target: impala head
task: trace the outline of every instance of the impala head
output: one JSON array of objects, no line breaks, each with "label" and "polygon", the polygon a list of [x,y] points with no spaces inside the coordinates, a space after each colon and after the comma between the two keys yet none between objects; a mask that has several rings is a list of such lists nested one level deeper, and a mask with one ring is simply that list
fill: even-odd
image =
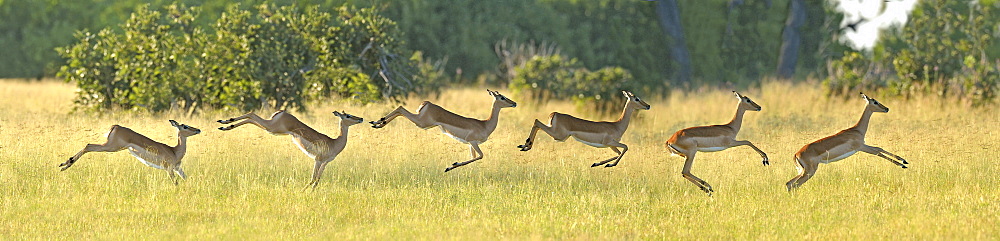
[{"label": "impala head", "polygon": [[886,113],[890,110],[885,106],[876,100],[865,95],[865,94],[861,93],[862,97],[866,100],[868,105],[867,105],[866,109],[869,108],[873,110],[873,112],[881,112]]},{"label": "impala head", "polygon": [[761,111],[762,107],[757,104],[748,97],[740,94],[738,92],[734,91],[733,90],[734,95],[739,99],[740,99],[739,107],[738,108],[747,110],[756,111]]},{"label": "impala head", "polygon": [[652,107],[651,106],[632,93],[628,91],[622,91],[623,95],[625,96],[628,101],[626,105],[631,108],[636,109],[648,110]]},{"label": "impala head", "polygon": [[170,124],[175,127],[178,128],[178,135],[184,137],[193,136],[198,134],[202,131],[201,130],[194,127],[189,126],[185,124],[181,124],[173,120],[169,120]]},{"label": "impala head", "polygon": [[517,107],[517,103],[510,99],[504,96],[498,92],[487,89],[490,95],[494,97],[495,99],[495,103],[499,103],[501,108],[513,107]]},{"label": "impala head", "polygon": [[351,125],[358,124],[363,122],[363,118],[356,116],[350,115],[343,111],[337,112],[339,111],[335,111],[332,113],[336,116],[341,118],[341,123],[349,126]]}]

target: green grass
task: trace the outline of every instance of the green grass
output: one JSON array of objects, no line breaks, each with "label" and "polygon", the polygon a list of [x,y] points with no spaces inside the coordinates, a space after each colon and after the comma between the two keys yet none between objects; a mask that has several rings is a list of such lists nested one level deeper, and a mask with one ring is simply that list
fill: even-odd
[{"label": "green grass", "polygon": [[[434,130],[423,130],[401,119],[380,130],[357,124],[350,131],[348,148],[329,165],[318,188],[304,192],[313,163],[284,136],[273,136],[250,125],[227,132],[217,131],[214,121],[241,113],[211,112],[192,117],[174,113],[155,115],[115,113],[98,116],[71,113],[73,87],[63,83],[1,81],[0,90],[0,182],[0,239],[386,239],[938,239],[995,239],[1000,236],[1000,153],[1000,111],[995,107],[973,109],[932,97],[908,100],[873,96],[892,110],[874,115],[866,142],[907,158],[911,168],[901,169],[877,157],[861,154],[821,167],[816,176],[795,193],[786,193],[784,183],[796,174],[791,157],[801,146],[855,124],[865,104],[861,98],[824,98],[822,91],[809,84],[766,83],[763,88],[743,92],[763,107],[763,112],[748,112],[739,139],[751,140],[771,157],[771,166],[764,166],[750,147],[698,154],[693,171],[718,191],[710,198],[679,175],[684,159],[669,156],[662,143],[675,131],[688,126],[726,123],[734,112],[736,99],[727,91],[675,92],[669,97],[643,96],[653,109],[640,112],[622,141],[631,147],[618,167],[591,169],[590,164],[614,155],[610,150],[593,148],[574,141],[559,143],[540,133],[533,150],[521,153],[515,146],[523,143],[532,121],[554,110],[587,118],[605,118],[576,111],[571,103],[550,103],[538,107],[513,95],[520,107],[502,110],[499,128],[484,146],[485,159],[445,174],[441,171],[451,163],[468,159],[468,147]],[[166,122],[169,118],[200,128],[205,132],[189,139],[189,151],[182,165],[190,177],[175,187],[164,172],[143,165],[125,152],[87,154],[69,170],[62,172],[56,167],[88,143],[102,143],[110,125],[119,124],[171,145],[176,144],[175,130]],[[292,113],[321,132],[335,137],[339,128],[332,110],[341,110],[373,120],[395,108],[391,105],[354,106],[325,102],[313,107],[314,113]],[[457,113],[485,119],[491,99],[483,89],[450,90],[432,101]],[[411,99],[405,106],[412,110],[421,99]]]}]

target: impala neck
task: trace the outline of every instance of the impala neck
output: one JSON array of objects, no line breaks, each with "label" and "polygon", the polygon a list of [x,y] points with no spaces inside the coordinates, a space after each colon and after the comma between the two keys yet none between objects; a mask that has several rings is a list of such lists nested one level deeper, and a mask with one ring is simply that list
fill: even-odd
[{"label": "impala neck", "polygon": [[735,115],[731,122],[727,124],[726,125],[730,127],[736,132],[738,133],[741,127],[742,123],[743,117],[746,111],[746,109],[738,107]]},{"label": "impala neck", "polygon": [[494,101],[490,116],[489,117],[485,122],[486,122],[486,126],[487,130],[491,133],[497,127],[499,118],[499,114],[501,109],[499,101]]},{"label": "impala neck", "polygon": [[346,124],[342,119],[341,124],[341,130],[340,135],[334,140],[337,142],[342,142],[346,143],[347,140],[348,132],[350,125]]},{"label": "impala neck", "polygon": [[178,135],[178,143],[174,148],[174,153],[175,157],[179,160],[182,159],[186,152],[186,141],[187,137],[186,136]]},{"label": "impala neck", "polygon": [[861,118],[858,122],[853,128],[854,129],[860,132],[863,137],[866,133],[869,125],[870,118],[873,112],[873,109],[869,107],[866,107]]},{"label": "impala neck", "polygon": [[634,113],[635,108],[629,108],[629,106],[627,102],[623,111],[622,114],[616,123],[615,123],[618,130],[619,130],[623,133],[627,128],[632,117],[633,111]]}]

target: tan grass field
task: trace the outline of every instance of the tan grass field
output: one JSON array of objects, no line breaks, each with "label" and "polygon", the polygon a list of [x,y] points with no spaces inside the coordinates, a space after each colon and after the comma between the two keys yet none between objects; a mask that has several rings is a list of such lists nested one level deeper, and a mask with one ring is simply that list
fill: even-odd
[{"label": "tan grass field", "polygon": [[[883,159],[862,153],[819,168],[818,175],[792,194],[783,185],[796,174],[791,155],[805,144],[854,125],[866,103],[860,98],[827,98],[815,84],[765,83],[762,88],[741,91],[763,107],[762,112],[748,112],[738,138],[752,141],[772,158],[770,167],[761,165],[759,156],[746,146],[697,156],[693,172],[717,189],[711,198],[680,176],[683,158],[669,156],[663,144],[673,132],[688,126],[728,123],[737,103],[729,91],[716,90],[643,97],[653,108],[639,113],[622,141],[631,147],[617,168],[590,167],[591,163],[611,157],[613,152],[572,141],[556,142],[541,132],[532,151],[519,151],[533,120],[556,110],[586,118],[613,119],[580,112],[570,103],[535,104],[500,90],[519,103],[518,107],[501,111],[500,125],[483,148],[485,159],[444,174],[451,162],[468,160],[468,147],[434,130],[422,130],[401,118],[381,130],[358,124],[350,129],[348,148],[329,165],[317,189],[303,192],[314,163],[284,136],[273,136],[249,124],[226,133],[213,121],[242,113],[216,111],[191,117],[174,113],[155,115],[114,113],[101,116],[71,113],[74,86],[57,82],[0,81],[0,239],[461,239],[765,239],[880,239],[987,240],[1000,238],[1000,110],[996,106],[974,109],[934,97],[907,99],[870,95],[892,109],[889,113],[874,113],[866,141],[910,160],[910,169],[902,169]],[[176,144],[176,130],[167,123],[170,118],[202,129],[204,133],[190,138],[183,166],[189,177],[175,187],[165,172],[141,164],[126,152],[87,154],[71,168],[61,173],[56,166],[89,143],[102,143],[110,125],[119,124],[171,145]],[[396,107],[390,104],[355,106],[333,102],[314,105],[309,113],[292,112],[307,124],[331,136],[338,135],[338,121],[330,112],[340,109],[373,121]],[[449,90],[431,101],[460,114],[485,119],[492,99],[483,89]],[[422,98],[413,98],[404,105],[412,111]]]}]

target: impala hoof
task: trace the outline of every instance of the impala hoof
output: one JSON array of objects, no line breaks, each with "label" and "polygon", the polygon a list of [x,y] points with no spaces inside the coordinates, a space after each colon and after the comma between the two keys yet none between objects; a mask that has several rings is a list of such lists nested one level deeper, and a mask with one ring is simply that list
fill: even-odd
[{"label": "impala hoof", "polygon": [[601,163],[595,163],[590,167],[596,167],[602,165]]},{"label": "impala hoof", "polygon": [[444,170],[444,172],[448,172],[453,169],[457,167],[453,166],[451,167],[449,167]]},{"label": "impala hoof", "polygon": [[906,160],[902,160],[902,163],[905,164],[909,164]]},{"label": "impala hoof", "polygon": [[769,165],[769,161],[765,160],[763,162],[764,167],[765,166]]},{"label": "impala hoof", "polygon": [[608,168],[616,166],[618,164],[609,164],[605,165],[606,168]]},{"label": "impala hoof", "polygon": [[909,167],[906,166],[900,166],[905,169]]}]

